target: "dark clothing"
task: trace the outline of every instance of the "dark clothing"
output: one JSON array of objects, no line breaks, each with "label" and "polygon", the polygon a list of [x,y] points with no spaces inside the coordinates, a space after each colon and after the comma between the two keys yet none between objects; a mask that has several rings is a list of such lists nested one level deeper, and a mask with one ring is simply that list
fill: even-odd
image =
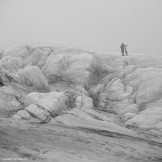
[{"label": "dark clothing", "polygon": [[122,43],[120,47],[121,49],[122,56],[124,56],[124,43]]},{"label": "dark clothing", "polygon": [[125,44],[123,42],[120,47],[121,49],[122,56],[124,56],[124,51],[126,55],[128,55],[127,48],[126,50],[127,45],[123,45]]}]

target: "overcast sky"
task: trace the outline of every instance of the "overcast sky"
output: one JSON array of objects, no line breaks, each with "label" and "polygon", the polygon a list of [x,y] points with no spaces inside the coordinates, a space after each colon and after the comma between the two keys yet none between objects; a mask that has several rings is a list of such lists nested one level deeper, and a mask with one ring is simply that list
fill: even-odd
[{"label": "overcast sky", "polygon": [[0,0],[0,47],[6,47],[21,44],[31,44],[38,45],[36,44],[52,45],[59,44],[77,47],[108,51],[120,51],[120,44],[123,42],[128,45],[128,52],[160,53],[162,54],[162,0]]}]

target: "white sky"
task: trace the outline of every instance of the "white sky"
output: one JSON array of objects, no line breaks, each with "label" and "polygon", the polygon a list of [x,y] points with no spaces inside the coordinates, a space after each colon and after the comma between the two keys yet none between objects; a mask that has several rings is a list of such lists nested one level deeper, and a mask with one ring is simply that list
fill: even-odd
[{"label": "white sky", "polygon": [[97,50],[120,51],[119,45],[123,42],[128,45],[128,52],[160,53],[162,54],[162,0],[0,0],[0,47],[6,47],[21,44],[36,44],[52,45],[59,44],[84,48],[88,48]]}]

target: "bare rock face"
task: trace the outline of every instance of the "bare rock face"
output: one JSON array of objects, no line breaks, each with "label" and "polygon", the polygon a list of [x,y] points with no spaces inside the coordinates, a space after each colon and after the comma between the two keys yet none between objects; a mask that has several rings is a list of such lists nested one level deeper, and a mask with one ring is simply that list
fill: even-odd
[{"label": "bare rock face", "polygon": [[[6,132],[11,129],[14,133],[21,132],[21,135],[27,133],[26,137],[30,139],[29,142],[22,143],[30,148],[30,144],[31,138],[37,148],[43,149],[46,143],[46,150],[39,150],[34,148],[36,151],[27,150],[27,155],[19,148],[11,147],[15,150],[22,156],[21,154],[28,158],[37,158],[38,162],[42,157],[44,161],[48,161],[47,155],[52,155],[50,160],[58,160],[52,156],[59,150],[64,151],[72,157],[71,153],[67,152],[67,148],[75,151],[73,145],[76,144],[79,151],[85,149],[87,144],[92,142],[95,143],[88,148],[95,148],[95,155],[104,155],[106,158],[98,161],[107,161],[108,156],[114,156],[109,160],[119,161],[120,157],[127,161],[133,161],[138,159],[132,152],[136,151],[136,155],[140,156],[139,161],[154,161],[161,160],[162,118],[162,58],[151,57],[144,55],[135,55],[124,57],[113,54],[95,53],[78,49],[72,49],[43,46],[41,47],[34,47],[24,46],[22,47],[17,47],[4,51],[0,64],[0,80],[2,87],[0,87],[0,128],[10,126]],[[98,137],[106,138],[99,150],[98,145],[102,141]],[[50,150],[52,145],[57,146],[54,153]],[[83,143],[83,147],[80,147],[82,139],[91,140]],[[80,143],[75,144],[77,138],[79,138]],[[111,142],[106,144],[108,136]],[[19,130],[28,129],[25,133]],[[107,151],[108,145],[110,154],[107,155]],[[38,141],[43,142],[40,147]],[[68,144],[70,138],[74,139]],[[62,139],[66,142],[59,143]],[[7,145],[3,141],[2,146]],[[97,151],[103,150],[102,154]],[[90,153],[87,157],[92,157]],[[83,139],[84,132],[86,134]],[[129,143],[129,147],[125,146]],[[78,161],[77,157],[74,161]],[[83,161],[87,161],[86,157]],[[45,126],[40,124],[46,124]]]},{"label": "bare rock face", "polygon": [[19,110],[14,116],[13,114],[13,118],[18,119],[23,119],[28,120],[32,117],[31,116],[27,111],[23,110]]},{"label": "bare rock face", "polygon": [[93,102],[91,98],[84,95],[85,96],[78,96],[76,99],[76,104],[75,102],[76,107],[82,109],[82,108],[87,109],[92,109],[93,107]]},{"label": "bare rock face", "polygon": [[162,101],[161,99],[153,103],[148,104],[145,109],[146,110],[141,111],[138,115],[134,116],[133,118],[129,120],[125,123],[127,126],[131,126],[138,127],[141,129],[146,130],[157,130],[161,132],[161,125],[160,127],[162,120],[162,111],[161,107]]},{"label": "bare rock face", "polygon": [[137,54],[133,55],[129,57],[129,55],[126,59],[125,57],[125,62],[127,62],[127,65],[133,65],[138,67],[139,68],[155,67],[161,67],[162,57],[160,56],[152,56],[145,54]]},{"label": "bare rock face", "polygon": [[[74,93],[66,93],[66,90],[64,91],[69,98],[67,106],[75,107],[81,110],[91,110],[95,107],[97,109],[103,110],[109,113],[114,114],[120,117],[126,126],[135,126],[141,128],[147,125],[142,122],[143,115],[151,113],[155,114],[160,111],[160,102],[162,91],[162,70],[160,65],[161,61],[161,58],[146,57],[145,55],[137,56],[120,57],[111,54],[109,55],[93,53],[87,51],[74,49],[61,49],[45,46],[32,48],[28,46],[24,46],[22,47],[17,47],[4,51],[2,59],[0,61],[0,74],[1,82],[7,85],[13,84],[11,85],[17,84],[31,88],[35,88],[35,90],[53,91],[51,86],[58,82],[67,84],[66,88],[71,84],[75,85],[70,90],[74,89]],[[27,112],[32,114],[46,110],[50,114],[46,116],[55,115],[65,106],[66,99],[62,92],[62,97],[57,98],[57,94],[59,96],[60,92],[52,92],[44,94],[36,94],[36,91],[34,95],[33,93],[28,94],[26,98],[30,99],[29,109]],[[149,116],[150,121],[155,129],[157,124],[161,122],[161,119],[153,114],[152,117]],[[34,108],[34,112],[30,111]],[[156,122],[152,122],[154,118]],[[30,107],[31,103],[34,105]]]},{"label": "bare rock face", "polygon": [[[49,113],[48,112],[43,110],[36,105],[32,104],[28,106],[25,108],[25,111],[29,113],[30,114],[32,114],[30,115],[38,119],[43,122],[46,121],[49,116]],[[16,113],[19,115],[20,114],[20,112]],[[23,116],[24,115],[20,115],[22,118]]]},{"label": "bare rock face", "polygon": [[[33,117],[38,119],[42,122],[46,121],[48,118],[48,117],[52,116],[54,117],[64,112],[66,112],[66,107],[67,97],[61,92],[62,93],[57,92],[43,93],[31,92],[33,93],[28,94],[24,100],[24,102],[23,100],[25,106],[24,110],[28,113]],[[17,112],[17,116],[18,115],[23,118],[24,118],[24,112],[23,115],[19,112],[22,112],[22,110],[21,110]]]},{"label": "bare rock face", "polygon": [[161,90],[162,84],[162,79],[161,81],[162,75],[162,69],[158,67],[149,67],[145,68],[139,68],[137,69],[132,73],[127,76],[124,81],[127,84],[133,87],[134,91],[132,95],[137,106],[139,113],[139,114],[135,116],[131,119],[127,121],[126,125],[130,125],[135,126],[135,125],[140,128],[155,129],[157,129],[155,127],[157,123],[161,122],[160,111],[161,103],[160,98],[161,100],[162,88]]},{"label": "bare rock face", "polygon": [[23,60],[19,57],[13,57],[8,56],[4,57],[4,58],[0,60],[0,69],[1,71],[6,70],[4,71],[13,72],[20,70],[19,69],[23,67]]},{"label": "bare rock face", "polygon": [[[88,87],[96,82],[96,78],[97,62],[93,55],[89,53],[84,53],[84,51],[77,51],[73,53],[73,50],[66,50],[60,51],[54,48],[48,47],[38,47],[34,48],[26,46],[22,47],[16,47],[5,51],[2,60],[0,60],[0,69],[2,69],[1,79],[5,82],[14,82],[13,80],[23,85],[26,81],[25,85],[30,86],[33,84],[34,87],[39,89],[44,87],[49,90],[47,81],[52,84],[58,82],[62,81],[75,84],[84,87]],[[32,72],[35,76],[35,80],[29,78],[32,78]],[[38,80],[42,81],[40,83],[34,83],[39,81]],[[43,74],[40,74],[42,70]],[[37,73],[38,74],[34,74],[34,72]],[[46,81],[45,76],[47,79]]]},{"label": "bare rock face", "polygon": [[48,82],[41,70],[40,71],[39,67],[35,66],[30,66],[23,69],[20,69],[17,73],[18,77],[17,81],[28,86],[32,86],[38,89],[42,89],[49,90],[49,87]]},{"label": "bare rock face", "polygon": [[[147,128],[147,130],[158,130],[156,126],[159,123],[161,123],[161,115],[160,110],[161,112],[160,104],[161,106],[160,98],[161,100],[162,74],[162,69],[158,66],[160,62],[160,58],[158,59],[154,58],[154,59],[144,56],[142,57],[142,61],[138,62],[139,58],[134,56],[132,57],[126,57],[123,61],[122,67],[115,72],[118,73],[114,79],[105,83],[105,89],[99,93],[99,104],[100,108],[107,111],[118,115],[122,117],[124,121],[128,121],[126,123],[127,126],[137,127],[142,129]],[[113,62],[110,63],[113,64]]]},{"label": "bare rock face", "polygon": [[[0,76],[1,80],[4,84],[7,83],[17,83],[28,86],[32,86],[39,90],[41,89],[48,90],[49,90],[48,82],[44,75],[40,69],[41,68],[38,68],[43,66],[45,61],[46,61],[45,58],[52,50],[53,49],[45,47],[33,48],[32,50],[32,47],[25,46],[23,47],[16,47],[7,51],[5,51],[3,57],[0,61]],[[38,65],[36,66],[31,66],[33,65]]]},{"label": "bare rock face", "polygon": [[5,51],[4,50],[3,57],[9,56],[12,57],[22,57],[20,58],[24,59],[28,57],[30,52],[32,49],[32,47],[28,46],[17,46],[10,48]]},{"label": "bare rock face", "polygon": [[31,50],[29,57],[27,57],[26,61],[26,65],[30,65],[30,66],[34,65],[32,66],[38,66],[41,70],[42,68],[45,64],[48,57],[53,51],[52,47],[46,46],[39,46],[41,47],[36,47]]},{"label": "bare rock face", "polygon": [[80,54],[51,54],[48,58],[46,63],[43,68],[43,71],[46,77],[48,78],[49,82],[55,82],[59,80],[68,81],[70,81],[78,85],[83,85],[81,86],[88,85],[94,80],[93,76],[94,76],[95,69],[97,65],[96,61],[93,56],[87,53],[82,53]]},{"label": "bare rock face", "polygon": [[20,104],[19,99],[21,99],[22,95],[21,93],[15,90],[10,86],[4,86],[0,88],[0,116],[9,116],[9,114],[15,111],[19,110],[19,107],[21,106],[21,102]]},{"label": "bare rock face", "polygon": [[162,90],[161,88],[162,86],[162,69],[160,68],[153,67],[149,67],[147,68],[139,68],[131,74],[126,77],[125,81],[126,85],[127,83],[133,87],[135,90],[136,88],[136,103],[137,103],[139,107],[145,104],[148,104],[159,99],[160,99]]}]

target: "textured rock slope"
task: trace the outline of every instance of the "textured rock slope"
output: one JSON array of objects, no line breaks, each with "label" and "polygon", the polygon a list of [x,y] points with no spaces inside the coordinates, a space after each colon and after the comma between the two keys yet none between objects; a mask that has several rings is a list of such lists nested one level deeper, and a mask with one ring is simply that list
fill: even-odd
[{"label": "textured rock slope", "polygon": [[[137,127],[141,129],[154,130],[160,132],[162,131],[162,111],[161,107],[162,87],[162,70],[161,66],[162,60],[160,57],[153,57],[142,55],[124,57],[102,54],[93,53],[77,49],[66,49],[47,47],[38,47],[34,48],[25,46],[23,47],[16,47],[5,51],[1,60],[0,61],[0,67],[1,71],[0,76],[1,80],[4,85],[11,85],[23,86],[27,89],[30,88],[34,91],[41,90],[48,93],[43,94],[35,93],[28,94],[27,96],[23,95],[24,101],[28,98],[33,98],[31,105],[27,105],[21,101],[24,106],[24,110],[18,113],[19,115],[25,113],[33,114],[37,118],[44,121],[45,117],[43,116],[54,116],[62,109],[72,110],[70,108],[77,108],[80,112],[82,109],[89,110],[89,109],[94,110],[93,108],[105,111],[114,116],[121,119],[123,126],[133,127]],[[58,88],[65,84],[65,88],[60,92],[54,92],[57,88],[57,84],[59,84]],[[38,117],[38,112],[43,115],[42,119]],[[68,101],[72,104],[68,109]],[[59,98],[56,96],[61,94]],[[56,112],[51,113],[55,110]],[[66,95],[67,101],[65,98]]]},{"label": "textured rock slope", "polygon": [[69,48],[47,47],[34,47],[24,46],[22,47],[15,47],[4,51],[3,55],[0,61],[0,80],[3,87],[0,88],[0,115],[2,118],[7,117],[9,120],[20,123],[26,122],[31,124],[34,123],[43,123],[56,125],[61,124],[65,125],[69,127],[112,132],[123,136],[127,136],[141,140],[148,140],[162,143],[162,58],[157,56],[152,57],[142,54],[123,57],[117,54],[113,54],[96,53],[78,49]]}]

